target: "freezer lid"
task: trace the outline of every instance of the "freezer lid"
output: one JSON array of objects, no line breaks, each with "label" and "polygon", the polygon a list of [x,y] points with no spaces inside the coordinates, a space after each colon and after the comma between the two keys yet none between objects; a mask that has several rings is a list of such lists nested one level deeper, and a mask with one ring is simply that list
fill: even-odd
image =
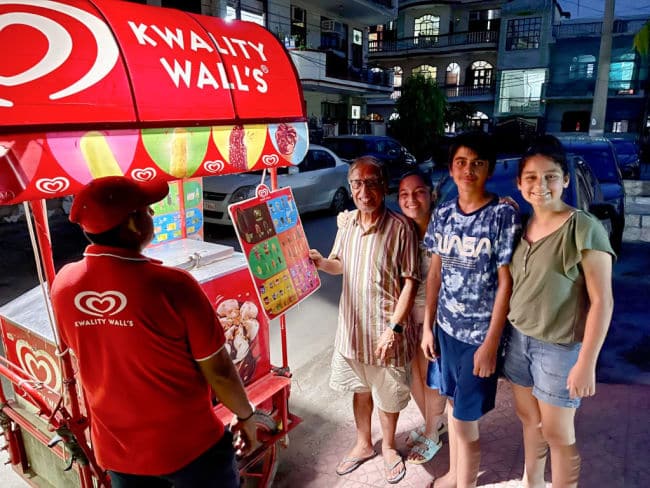
[{"label": "freezer lid", "polygon": [[114,0],[0,0],[0,45],[12,47],[4,50],[0,80],[0,204],[14,204],[26,200],[60,197],[75,193],[92,179],[119,174],[140,181],[218,175],[300,163],[306,153],[309,140],[301,84],[288,52],[273,34],[257,24],[192,14],[176,10]]},{"label": "freezer lid", "polygon": [[234,252],[234,247],[192,239],[179,239],[172,241],[163,243],[159,245],[149,247],[143,251],[144,255],[161,261],[166,265],[188,270],[204,266],[213,262],[231,257]]}]

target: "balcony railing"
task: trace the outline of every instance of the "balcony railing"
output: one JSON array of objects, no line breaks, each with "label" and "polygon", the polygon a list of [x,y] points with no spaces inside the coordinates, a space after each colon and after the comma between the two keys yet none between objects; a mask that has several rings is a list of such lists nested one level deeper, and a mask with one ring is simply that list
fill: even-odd
[{"label": "balcony railing", "polygon": [[[602,33],[602,22],[591,22],[587,23],[573,23],[557,25],[553,27],[553,36],[557,39],[595,36],[600,37]],[[613,34],[634,34],[640,30],[647,21],[639,18],[633,20],[615,20],[613,26]]]},{"label": "balcony railing", "polygon": [[383,53],[404,51],[408,50],[431,49],[436,49],[457,46],[479,44],[496,44],[498,41],[498,31],[477,31],[475,32],[462,32],[444,35],[423,35],[415,37],[408,37],[395,40],[387,40],[369,41],[369,53]]},{"label": "balcony railing", "polygon": [[495,92],[495,87],[492,85],[486,85],[484,86],[448,86],[444,88],[447,98],[464,97],[493,96]]},{"label": "balcony railing", "polygon": [[[594,95],[596,80],[574,80],[564,83],[545,83],[544,88],[545,98],[565,98],[569,97],[586,98],[592,98]],[[641,83],[637,80],[621,81],[612,81],[610,80],[608,84],[608,97],[623,96],[638,96],[643,94]]]},{"label": "balcony railing", "polygon": [[392,87],[393,81],[393,71],[388,69],[366,67],[356,68],[348,65],[347,60],[332,52],[319,51],[313,50],[292,50],[290,52],[295,66],[298,72],[300,79],[321,80],[325,78],[333,78],[357,82],[372,85],[386,87]]}]

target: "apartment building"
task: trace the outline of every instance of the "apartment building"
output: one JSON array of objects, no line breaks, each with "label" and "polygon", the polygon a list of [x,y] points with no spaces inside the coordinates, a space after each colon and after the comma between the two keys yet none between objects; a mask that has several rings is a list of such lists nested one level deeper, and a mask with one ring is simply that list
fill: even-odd
[{"label": "apartment building", "polygon": [[[588,131],[598,65],[602,19],[570,19],[557,0],[486,0],[434,1],[401,0],[399,4],[397,19],[384,25],[371,27],[369,37],[369,60],[394,71],[394,90],[389,98],[377,99],[369,103],[370,109],[386,121],[390,118],[403,80],[416,72],[433,78],[444,91],[449,104],[472,112],[467,125],[493,131],[507,139],[514,136],[524,139],[529,135],[545,131]],[[634,52],[632,38],[648,19],[640,16],[615,19],[609,79],[609,90],[605,131],[642,134],[648,120],[648,62]],[[448,125],[450,132],[460,128]]]}]

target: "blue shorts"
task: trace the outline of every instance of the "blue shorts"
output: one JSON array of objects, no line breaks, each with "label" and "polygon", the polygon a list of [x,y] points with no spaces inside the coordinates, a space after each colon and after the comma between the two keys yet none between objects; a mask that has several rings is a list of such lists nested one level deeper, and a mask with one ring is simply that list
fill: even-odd
[{"label": "blue shorts", "polygon": [[239,488],[240,484],[239,473],[233,445],[233,435],[227,428],[221,439],[213,446],[187,465],[175,472],[167,475],[155,476],[135,475],[108,471],[112,488],[183,488],[208,487]]},{"label": "blue shorts", "polygon": [[525,387],[532,387],[532,393],[539,400],[558,407],[577,408],[580,404],[580,398],[570,398],[566,386],[568,374],[576,362],[580,351],[581,343],[567,344],[558,344],[548,343],[525,335],[512,326],[508,326],[508,337],[506,343],[506,351],[504,365],[504,376],[513,383]]},{"label": "blue shorts", "polygon": [[444,332],[441,328],[437,327],[436,332],[440,347],[441,379],[440,393],[453,399],[453,414],[456,419],[464,421],[473,421],[477,420],[494,408],[496,395],[498,375],[496,373],[486,378],[482,378],[473,374],[474,364],[474,355],[478,347],[458,340]]}]

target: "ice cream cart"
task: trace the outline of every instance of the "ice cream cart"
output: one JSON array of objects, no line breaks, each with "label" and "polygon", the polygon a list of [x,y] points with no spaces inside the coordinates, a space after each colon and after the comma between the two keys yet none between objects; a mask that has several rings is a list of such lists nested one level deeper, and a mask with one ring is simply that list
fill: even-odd
[{"label": "ice cream cart", "polygon": [[[48,298],[48,287],[56,273],[51,250],[57,238],[50,235],[45,200],[71,196],[92,179],[118,174],[142,182],[169,181],[171,194],[156,206],[156,240],[146,252],[170,265],[186,268],[196,277],[212,301],[228,340],[226,346],[244,381],[249,398],[264,415],[259,415],[260,448],[239,462],[245,484],[267,487],[277,467],[277,450],[300,420],[289,411],[290,376],[288,367],[284,318],[281,314],[282,366],[272,366],[269,357],[269,320],[245,256],[228,247],[202,241],[202,177],[256,170],[268,170],[273,183],[277,167],[300,163],[307,150],[308,134],[303,99],[297,73],[282,43],[259,25],[112,0],[0,0],[0,44],[13,47],[4,54],[0,93],[0,205],[24,205],[40,285],[0,307],[0,379],[0,429],[5,439],[12,468],[32,486],[109,486],[105,471],[95,462],[89,432],[93,425],[87,414],[82,390],[75,377],[75,359],[59,338]],[[89,304],[98,315],[111,308],[111,297],[97,296]],[[217,404],[216,413],[227,423],[232,415]]]}]

